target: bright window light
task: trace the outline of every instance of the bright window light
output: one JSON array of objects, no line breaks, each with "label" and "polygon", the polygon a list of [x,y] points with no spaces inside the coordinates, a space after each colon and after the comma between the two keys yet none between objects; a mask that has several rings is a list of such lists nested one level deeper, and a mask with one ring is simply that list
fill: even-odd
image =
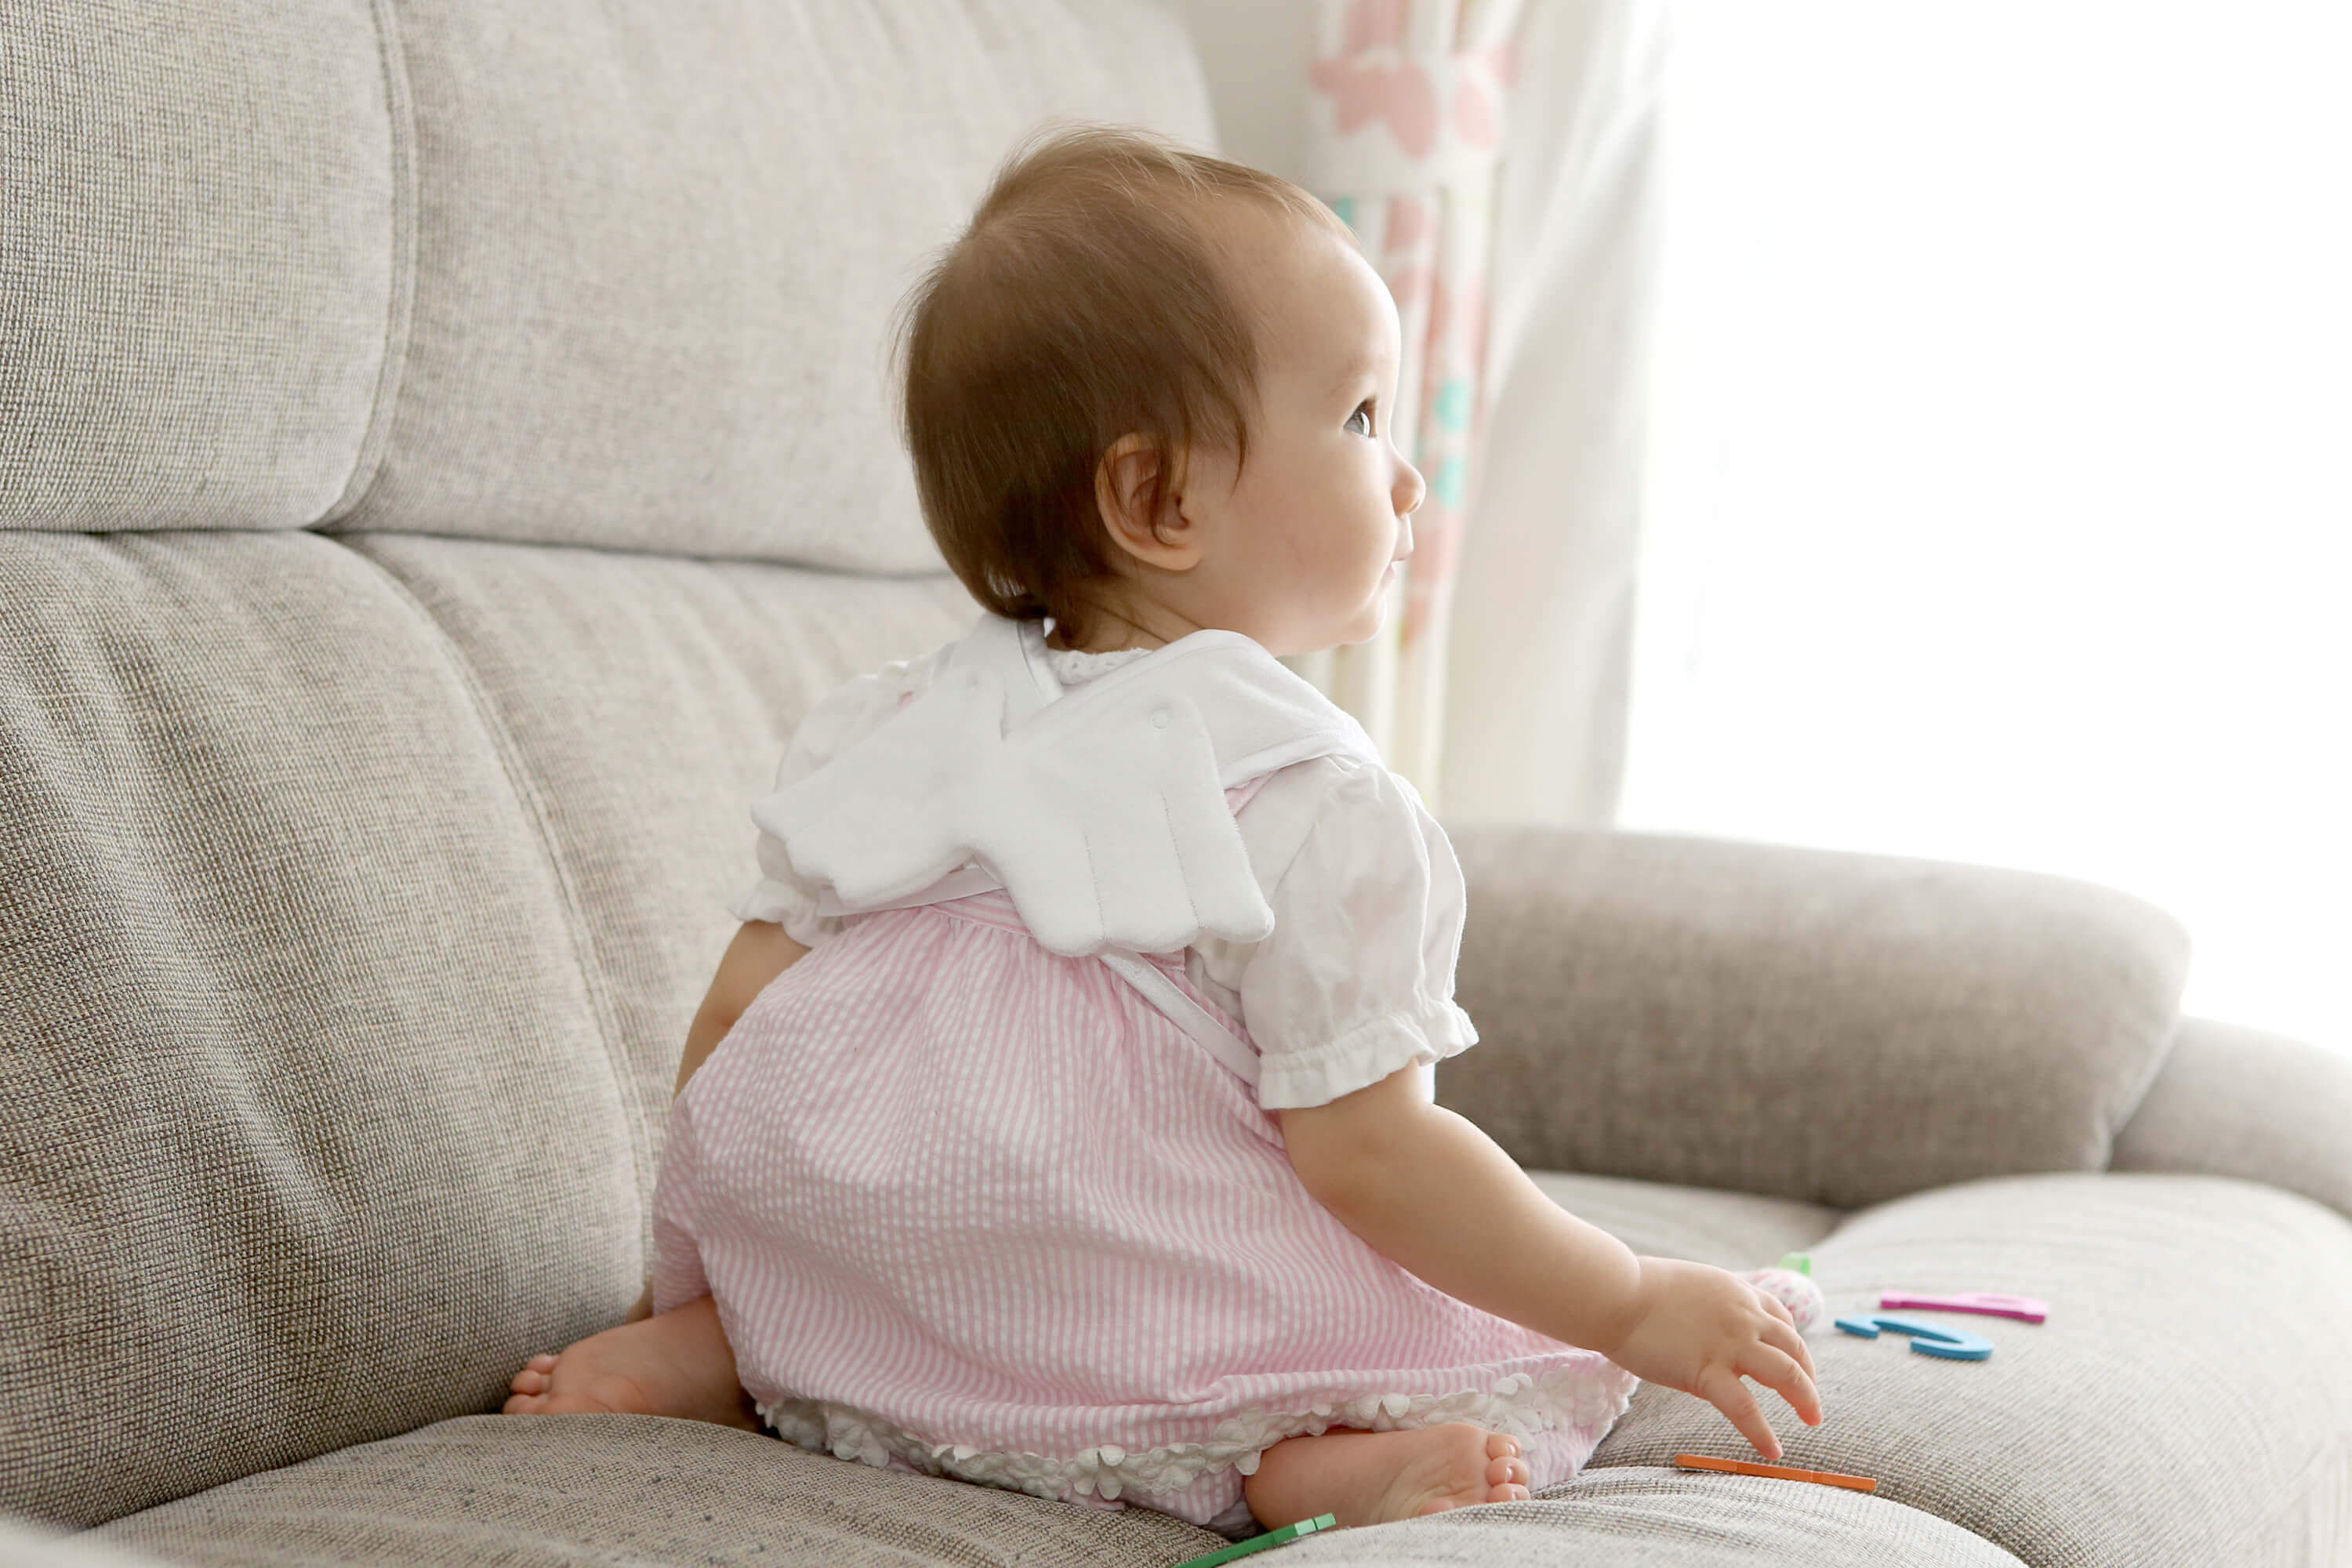
[{"label": "bright window light", "polygon": [[1943,6],[1786,0],[1683,6],[1671,177],[1623,826],[1997,864],[2074,876],[2141,894],[2181,919],[2197,945],[2184,1010],[2352,1049],[2352,7],[2280,0],[2222,7],[2068,2]]}]

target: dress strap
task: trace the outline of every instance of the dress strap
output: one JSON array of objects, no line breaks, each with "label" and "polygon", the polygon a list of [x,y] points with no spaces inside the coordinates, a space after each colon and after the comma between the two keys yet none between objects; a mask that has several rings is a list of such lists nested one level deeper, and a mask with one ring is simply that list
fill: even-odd
[{"label": "dress strap", "polygon": [[1097,954],[1104,963],[1125,979],[1254,1089],[1259,1079],[1258,1055],[1179,987],[1158,967],[1125,951],[1108,949]]},{"label": "dress strap", "polygon": [[[1095,954],[1254,1089],[1260,1078],[1258,1053],[1174,984],[1160,968],[1129,951],[1108,946]],[[1013,929],[1024,929],[1003,883],[982,866],[971,862],[916,893],[878,904],[861,904],[856,910],[846,910],[830,884],[820,889],[815,913],[824,917],[919,907],[952,901],[990,902],[990,894],[1002,905],[1002,918],[988,921]],[[1227,807],[1237,813],[1250,803],[1275,775],[1270,770],[1224,790]]]}]

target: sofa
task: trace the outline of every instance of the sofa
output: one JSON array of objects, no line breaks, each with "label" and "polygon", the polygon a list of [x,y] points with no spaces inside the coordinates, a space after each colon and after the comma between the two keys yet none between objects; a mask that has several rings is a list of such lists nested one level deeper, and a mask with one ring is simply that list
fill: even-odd
[{"label": "sofa", "polygon": [[[1213,147],[1202,77],[1180,19],[1137,0],[24,0],[0,10],[0,1563],[1171,1564],[1225,1544],[1186,1522],[877,1468],[740,1429],[647,1416],[499,1415],[524,1360],[622,1321],[647,1277],[650,1198],[682,1042],[727,939],[755,840],[748,816],[800,714],[847,676],[960,636],[976,611],[924,533],[891,417],[883,347],[893,306],[1017,136],[1048,116],[1140,121]],[[1439,1100],[1484,1127],[1559,1203],[1643,1251],[1747,1270],[1803,1252],[1832,1317],[1874,1314],[1887,1292],[2021,1294],[2048,1302],[2046,1321],[1918,1311],[1992,1344],[1972,1362],[1816,1325],[1822,1426],[1761,1394],[1791,1466],[1874,1478],[1874,1491],[1677,1468],[1677,1454],[1757,1458],[1711,1405],[1648,1384],[1579,1477],[1529,1500],[1297,1540],[1283,1564],[2315,1564],[2352,1563],[2352,1057],[2179,1012],[2189,933],[2134,894],[2032,872],[1693,837],[1455,824],[1470,897],[1457,992],[1483,1039],[1437,1072]]]}]

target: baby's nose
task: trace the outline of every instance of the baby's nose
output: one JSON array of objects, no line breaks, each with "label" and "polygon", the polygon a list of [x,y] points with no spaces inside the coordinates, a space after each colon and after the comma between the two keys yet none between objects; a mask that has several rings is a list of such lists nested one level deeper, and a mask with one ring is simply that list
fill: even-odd
[{"label": "baby's nose", "polygon": [[1403,502],[1398,509],[1400,515],[1408,515],[1418,509],[1426,497],[1427,488],[1424,479],[1417,468],[1408,463],[1403,465],[1397,493]]}]

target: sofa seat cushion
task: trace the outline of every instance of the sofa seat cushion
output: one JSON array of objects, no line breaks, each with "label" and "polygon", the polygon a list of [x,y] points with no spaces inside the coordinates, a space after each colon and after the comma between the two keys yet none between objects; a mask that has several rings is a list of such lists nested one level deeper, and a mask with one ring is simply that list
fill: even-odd
[{"label": "sofa seat cushion", "polygon": [[[2347,1561],[2342,1505],[2352,1449],[2352,1363],[2332,1351],[2325,1326],[2352,1321],[2352,1221],[2303,1196],[2234,1178],[2173,1174],[2073,1173],[1988,1179],[1924,1193],[1856,1212],[1810,1253],[1832,1317],[1875,1311],[1882,1290],[2005,1292],[2045,1300],[2046,1322],[1924,1311],[1905,1314],[1982,1335],[1995,1349],[1982,1363],[1931,1358],[1892,1331],[1870,1341],[1822,1326],[1808,1337],[1827,1419],[1809,1428],[1771,1392],[1759,1399],[1786,1448],[1785,1465],[1875,1477],[1878,1499],[1943,1517],[2038,1566]],[[1696,1397],[1645,1384],[1573,1488],[1606,1479],[1613,1468],[1670,1466],[1676,1452],[1756,1459],[1725,1417]],[[1699,1479],[1728,1496],[1804,1484],[1719,1475]]]},{"label": "sofa seat cushion", "polygon": [[1220,1538],[1171,1516],[1138,1510],[1112,1512],[814,1454],[775,1437],[713,1425],[654,1416],[591,1415],[515,1416],[487,1415],[455,1419],[240,1480],[108,1524],[88,1534],[184,1565],[315,1562],[457,1568],[495,1562],[510,1568],[739,1563],[829,1568],[1017,1563],[1047,1568],[1161,1568],[1223,1544]]},{"label": "sofa seat cushion", "polygon": [[1845,1211],[1798,1200],[1579,1173],[1528,1171],[1533,1183],[1569,1211],[1623,1241],[1637,1253],[1681,1258],[1741,1272],[1774,1264],[1790,1252],[1807,1252],[1834,1231],[1846,1218]]},{"label": "sofa seat cushion", "polygon": [[[1833,1314],[1872,1310],[1882,1289],[2010,1291],[2047,1300],[2048,1322],[1919,1313],[1992,1339],[1995,1353],[1981,1363],[1927,1358],[1891,1332],[1874,1342],[1819,1330],[1810,1339],[1830,1418],[1807,1429],[1769,1393],[1760,1395],[1794,1465],[1876,1477],[1876,1494],[1671,1468],[1678,1451],[1753,1458],[1719,1413],[1692,1396],[1647,1384],[1581,1476],[1533,1500],[1296,1542],[1284,1563],[1700,1563],[2147,1565],[2327,1560],[2352,1418],[2352,1368],[2309,1353],[2306,1326],[2352,1312],[2352,1225],[2306,1198],[2226,1177],[2069,1174],[1995,1179],[1923,1194],[1853,1215],[1809,1249]],[[808,1454],[769,1436],[653,1417],[463,1417],[235,1482],[104,1525],[92,1538],[194,1563],[310,1560],[414,1563],[709,1561],[837,1564],[969,1562],[1168,1564],[1216,1547],[1216,1537],[1145,1510],[1113,1513]],[[1640,1249],[1716,1247],[1758,1212],[1746,1196],[1544,1175],[1540,1179]],[[1782,1232],[1746,1257],[1718,1250],[1715,1261],[1748,1266],[1810,1224]]]},{"label": "sofa seat cushion", "polygon": [[[2016,1568],[2017,1557],[1956,1524],[1895,1502],[1851,1490],[1759,1479],[1709,1475],[1667,1468],[1623,1466],[1584,1473],[1523,1503],[1499,1504],[1359,1533],[1353,1552],[1345,1535],[1336,1537],[1326,1565],[1447,1568],[1751,1568],[1761,1563],[1800,1568]],[[1361,1550],[1377,1540],[1378,1552]]]},{"label": "sofa seat cushion", "polygon": [[[717,1562],[806,1568],[904,1568],[949,1563],[1046,1568],[1163,1568],[1227,1544],[1209,1532],[1151,1510],[1102,1511],[959,1481],[877,1469],[731,1428],[651,1416],[463,1417],[255,1477],[89,1531],[75,1540],[202,1568],[321,1562],[424,1568],[661,1567]],[[1714,1478],[1637,1468],[1612,1470],[1563,1496],[1303,1539],[1279,1550],[1282,1568],[1608,1564],[1665,1568],[1736,1568],[1761,1563],[1822,1568],[2010,1568],[2017,1560],[1958,1527],[1895,1503],[1828,1489],[1758,1482],[1746,1493],[1707,1486]]]},{"label": "sofa seat cushion", "polygon": [[[508,1417],[465,1416],[248,1478],[114,1521],[83,1537],[189,1563],[314,1560],[394,1563],[684,1563],[719,1560],[835,1565],[948,1562],[1166,1565],[1217,1548],[1219,1538],[1169,1517],[1137,1509],[1116,1513],[811,1454],[778,1439],[702,1424],[638,1416]],[[1818,1489],[1769,1488],[1727,1507],[1706,1477],[1623,1469],[1555,1501],[1500,1506],[1455,1518],[1415,1521],[1286,1547],[1284,1563],[1564,1563],[1594,1560],[1683,1564],[1750,1563],[1979,1564],[2010,1562],[1962,1530],[1886,1501]],[[1538,1184],[1636,1247],[1748,1268],[1818,1240],[1843,1216],[1788,1200],[1540,1172]]]}]

